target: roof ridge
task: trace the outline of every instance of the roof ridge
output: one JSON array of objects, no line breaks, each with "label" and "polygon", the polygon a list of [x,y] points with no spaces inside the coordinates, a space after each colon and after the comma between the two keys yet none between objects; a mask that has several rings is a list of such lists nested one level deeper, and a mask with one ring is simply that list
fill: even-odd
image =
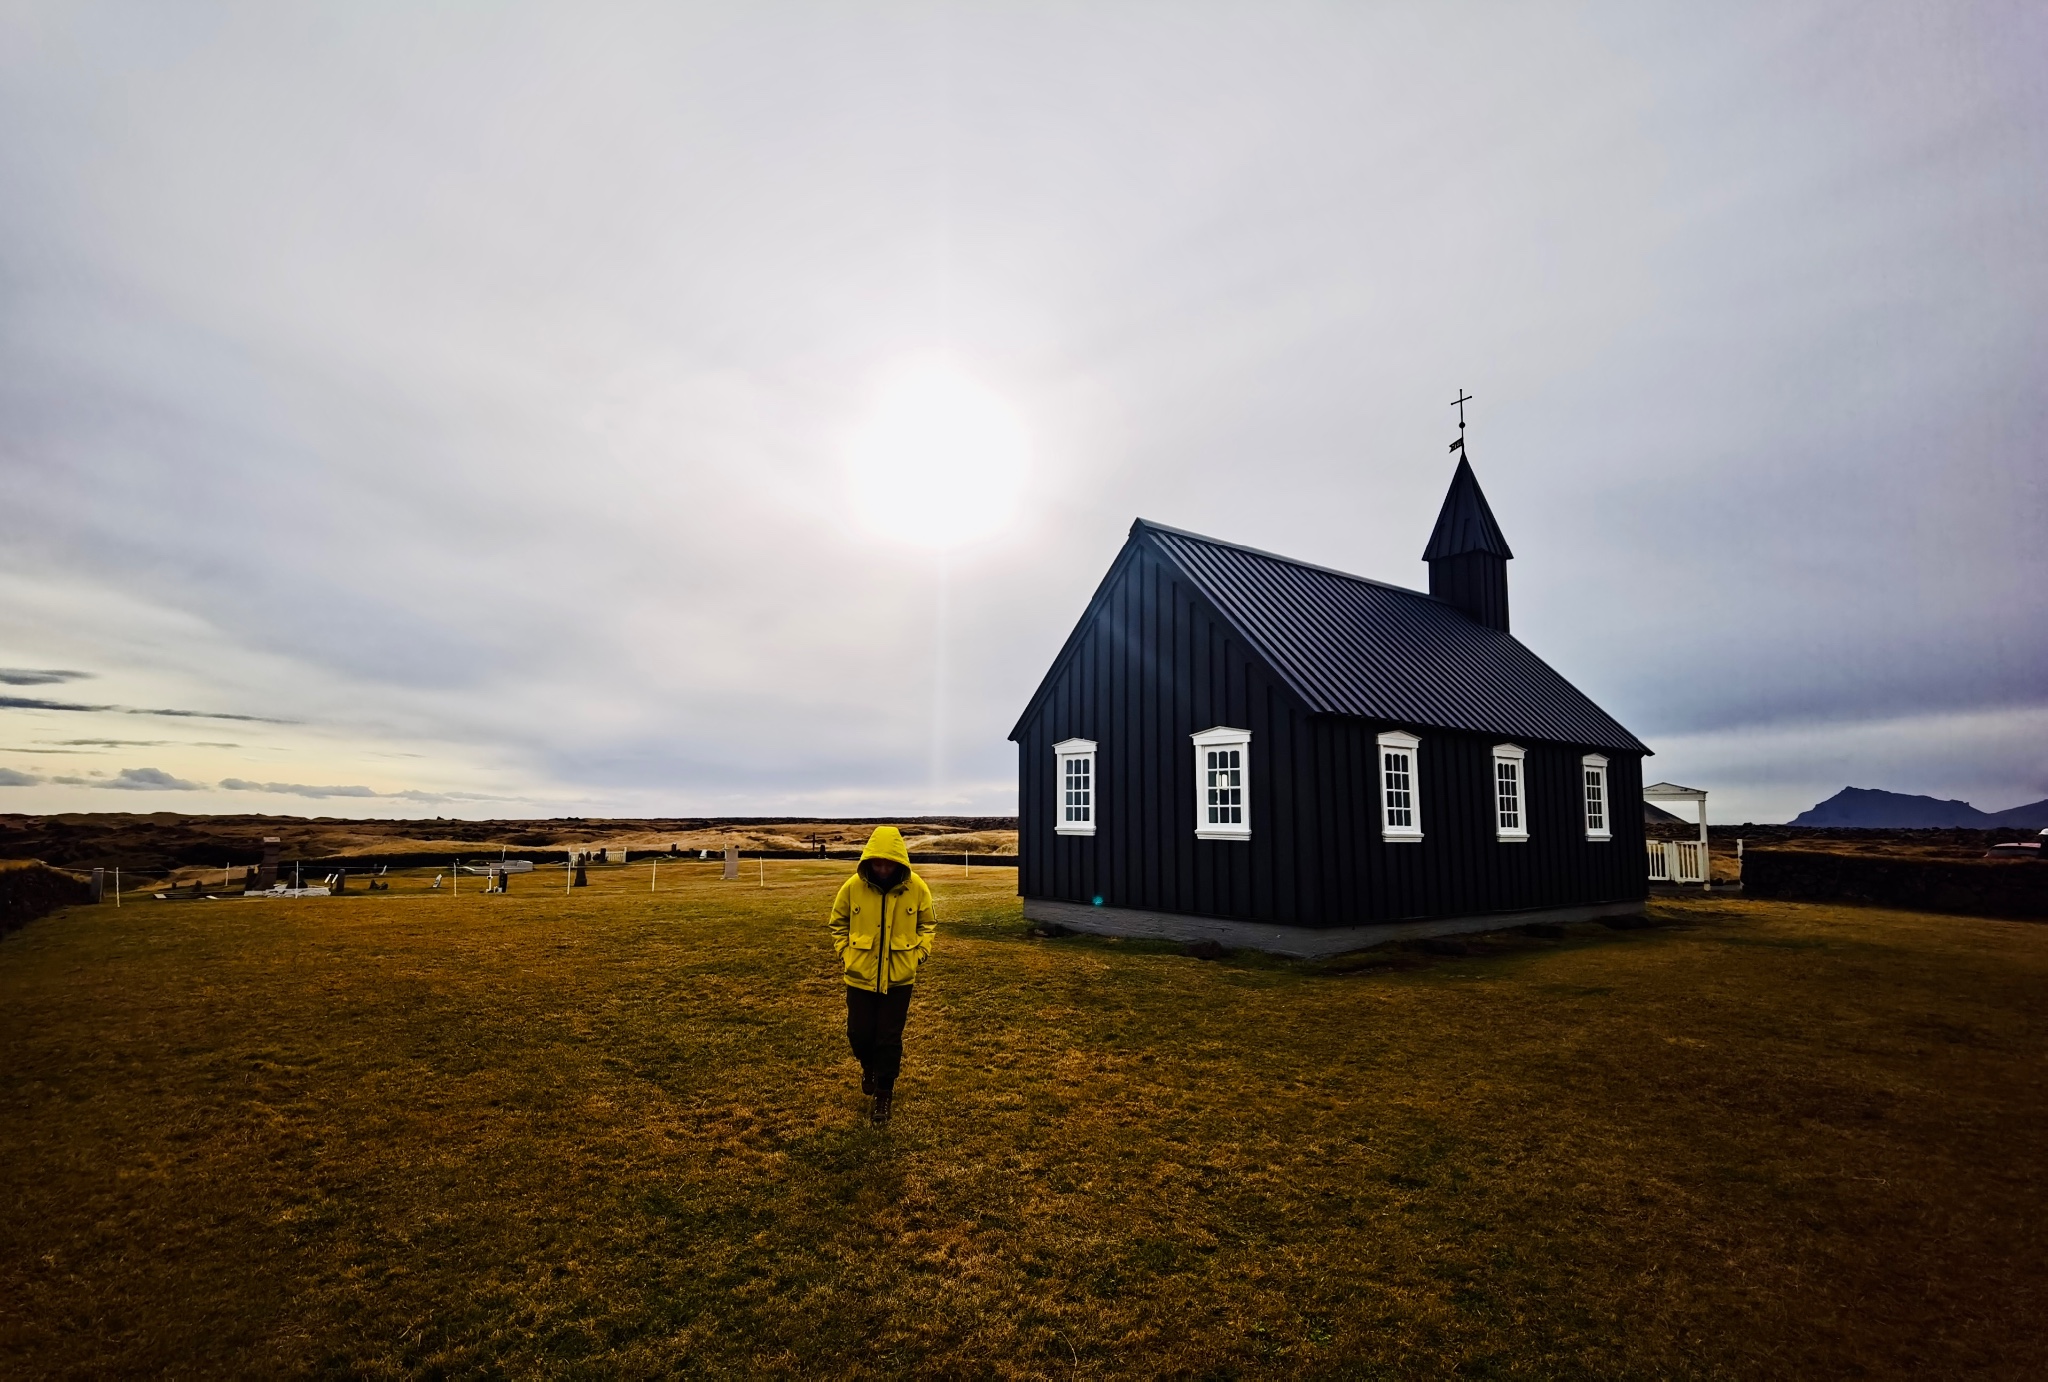
[{"label": "roof ridge", "polygon": [[1250,546],[1217,538],[1139,517],[1133,522],[1132,533],[1142,528],[1246,553],[1294,567],[1304,568],[1393,592],[1443,604],[1447,603],[1429,592],[1374,579]]}]

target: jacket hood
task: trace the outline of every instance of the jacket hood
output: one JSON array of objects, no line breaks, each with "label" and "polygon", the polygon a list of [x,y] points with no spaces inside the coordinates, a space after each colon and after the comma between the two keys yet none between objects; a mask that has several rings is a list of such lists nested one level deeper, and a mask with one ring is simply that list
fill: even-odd
[{"label": "jacket hood", "polygon": [[908,851],[899,830],[892,826],[880,826],[875,828],[861,854],[861,861],[878,858],[894,861],[909,870],[911,862]]}]

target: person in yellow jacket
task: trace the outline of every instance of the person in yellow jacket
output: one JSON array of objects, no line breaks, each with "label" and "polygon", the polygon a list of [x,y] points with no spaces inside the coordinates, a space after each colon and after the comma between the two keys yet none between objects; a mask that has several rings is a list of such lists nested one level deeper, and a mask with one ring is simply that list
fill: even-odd
[{"label": "person in yellow jacket", "polygon": [[831,939],[843,966],[847,1000],[847,1032],[850,1045],[863,1070],[862,1092],[873,1098],[872,1120],[885,1125],[892,1111],[893,1089],[903,1058],[903,1034],[919,968],[930,955],[935,934],[932,894],[927,884],[911,869],[908,851],[897,828],[883,825],[872,832],[856,871],[837,891],[829,922]]}]

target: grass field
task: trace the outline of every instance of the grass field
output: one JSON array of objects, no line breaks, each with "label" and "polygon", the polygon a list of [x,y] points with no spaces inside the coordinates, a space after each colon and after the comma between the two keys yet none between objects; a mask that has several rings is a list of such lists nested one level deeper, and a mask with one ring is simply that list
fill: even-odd
[{"label": "grass field", "polygon": [[569,898],[546,873],[518,878],[509,896],[431,894],[405,878],[390,893],[298,901],[146,902],[59,912],[0,942],[0,1369],[11,1375],[904,1375],[2036,1377],[2048,1374],[2048,927],[1728,899],[1656,903],[1657,929],[1506,941],[1468,958],[1380,955],[1318,968],[1242,957],[1203,963],[1152,945],[1026,937],[1008,870],[936,873],[941,943],[916,1000],[896,1125],[864,1127],[822,915],[842,866],[771,862],[766,885],[718,882],[715,864],[602,870]]}]

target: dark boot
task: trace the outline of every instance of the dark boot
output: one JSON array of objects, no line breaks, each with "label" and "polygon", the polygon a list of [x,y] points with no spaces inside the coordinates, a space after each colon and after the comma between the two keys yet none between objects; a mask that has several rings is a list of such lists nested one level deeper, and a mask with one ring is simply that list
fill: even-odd
[{"label": "dark boot", "polygon": [[884,1089],[875,1095],[872,1109],[871,1120],[872,1124],[878,1127],[887,1125],[890,1121],[892,1113],[893,1091]]},{"label": "dark boot", "polygon": [[876,1092],[873,1076],[864,1070],[861,1082],[861,1091],[864,1096],[873,1097]]}]

